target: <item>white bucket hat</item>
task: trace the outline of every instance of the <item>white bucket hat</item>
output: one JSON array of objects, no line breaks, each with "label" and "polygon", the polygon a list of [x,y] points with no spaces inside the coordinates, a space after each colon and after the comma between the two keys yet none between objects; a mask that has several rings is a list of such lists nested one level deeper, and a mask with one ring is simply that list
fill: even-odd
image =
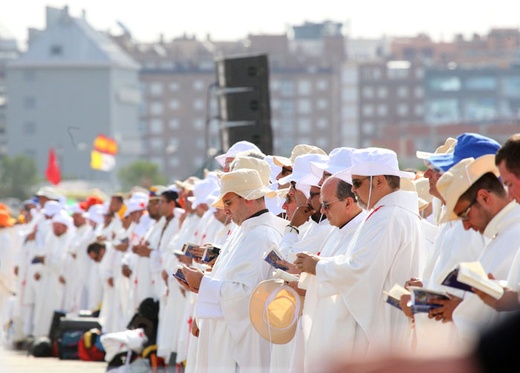
[{"label": "white bucket hat", "polygon": [[36,192],[36,196],[40,196],[45,197],[52,200],[59,200],[60,198],[60,194],[53,188],[49,186],[45,186],[41,188]]},{"label": "white bucket hat", "polygon": [[140,198],[132,198],[126,202],[126,209],[124,213],[125,218],[129,216],[133,212],[145,210],[148,202]]},{"label": "white bucket hat", "polygon": [[71,227],[73,223],[73,219],[71,217],[64,209],[61,210],[55,214],[53,216],[51,220],[54,223],[60,223],[66,225],[67,227]]},{"label": "white bucket hat", "polygon": [[284,185],[292,181],[298,182],[299,181],[306,176],[312,173],[311,168],[311,163],[314,162],[319,163],[326,162],[330,158],[326,155],[320,154],[306,154],[299,156],[294,160],[292,173],[289,175],[279,179],[278,182],[279,185]]},{"label": "white bucket hat", "polygon": [[258,171],[251,169],[241,169],[220,175],[221,180],[221,189],[220,194],[216,201],[211,206],[222,209],[224,206],[222,199],[226,194],[232,192],[246,199],[251,200],[257,199],[265,196],[272,197],[276,196],[276,192],[266,187],[263,183],[259,175]]},{"label": "white bucket hat", "polygon": [[[101,224],[104,223],[104,206],[100,204],[95,204],[97,205],[92,205],[88,210],[88,211],[83,214],[83,217],[92,221],[97,224]],[[126,212],[128,209],[125,212],[126,215]]]},{"label": "white bucket hat", "polygon": [[335,174],[348,168],[352,166],[352,154],[356,148],[344,147],[334,149],[330,152],[328,161],[324,163],[312,162],[311,165],[311,169],[313,174],[320,178],[322,177],[323,171],[327,171],[331,174]]},{"label": "white bucket hat", "polygon": [[249,151],[253,151],[257,152],[262,153],[260,149],[254,144],[250,142],[246,141],[239,141],[232,145],[225,154],[220,155],[214,158],[224,168],[226,158],[234,158],[239,153]]},{"label": "white bucket hat", "polygon": [[[210,196],[218,194],[220,187],[216,173],[209,173],[207,177],[201,181],[195,184],[193,191],[193,196],[188,197],[188,199],[192,204],[192,208],[196,208],[199,204],[208,204]],[[212,203],[216,197],[212,197]]]},{"label": "white bucket hat", "polygon": [[481,177],[487,173],[492,173],[499,177],[499,171],[495,164],[495,154],[489,154],[476,159],[472,158],[467,158],[461,161],[444,173],[437,182],[437,189],[444,199],[446,203],[446,207],[444,213],[440,218],[440,222],[445,222],[460,219],[454,212],[454,208],[461,196]]},{"label": "white bucket hat", "polygon": [[45,216],[52,217],[64,208],[62,204],[58,202],[53,200],[50,200],[45,203],[43,207],[42,212]]},{"label": "white bucket hat", "polygon": [[301,309],[301,299],[294,289],[284,284],[284,281],[279,279],[272,279],[260,282],[256,287],[253,292],[250,299],[250,319],[253,326],[258,333],[265,339],[274,344],[285,344],[291,341],[295,334],[297,324]]},{"label": "white bucket hat", "polygon": [[425,160],[434,155],[453,153],[456,143],[457,143],[457,139],[450,137],[448,137],[443,145],[439,146],[435,151],[434,153],[422,151],[416,151],[416,154],[417,158]]},{"label": "white bucket hat", "polygon": [[401,178],[410,179],[415,179],[415,174],[411,172],[406,172],[399,169],[396,152],[388,149],[371,147],[373,148],[357,149],[352,153],[352,166],[345,170],[337,173],[332,176],[343,180],[352,185],[352,175],[368,176],[389,175],[397,176]]}]

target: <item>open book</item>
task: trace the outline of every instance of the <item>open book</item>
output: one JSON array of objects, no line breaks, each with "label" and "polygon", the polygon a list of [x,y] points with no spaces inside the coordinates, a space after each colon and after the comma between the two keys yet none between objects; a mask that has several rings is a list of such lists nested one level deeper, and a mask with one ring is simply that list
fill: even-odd
[{"label": "open book", "polygon": [[461,262],[454,270],[450,272],[442,282],[442,285],[448,286],[471,292],[471,287],[482,291],[496,299],[500,299],[504,292],[502,287],[498,283],[493,280],[490,280],[481,264],[478,262]]},{"label": "open book", "polygon": [[272,245],[268,251],[264,253],[263,259],[272,266],[277,269],[280,269],[286,272],[289,268],[285,266],[281,265],[275,262],[282,260],[287,261],[287,260],[284,256],[279,250],[276,245]]},{"label": "open book", "polygon": [[439,300],[446,300],[451,299],[443,292],[436,291],[419,287],[408,287],[411,291],[411,309],[413,314],[420,313],[428,313],[432,309],[442,307],[438,304],[430,303]]},{"label": "open book", "polygon": [[383,291],[383,293],[388,296],[387,297],[386,302],[391,305],[401,310],[400,301],[402,295],[408,295],[411,293],[403,287],[398,284],[396,284],[387,292],[388,291]]}]

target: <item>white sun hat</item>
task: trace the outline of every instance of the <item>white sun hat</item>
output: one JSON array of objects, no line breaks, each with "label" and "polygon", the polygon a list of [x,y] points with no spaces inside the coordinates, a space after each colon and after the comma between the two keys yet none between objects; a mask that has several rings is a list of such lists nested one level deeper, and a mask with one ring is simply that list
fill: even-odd
[{"label": "white sun hat", "polygon": [[278,180],[278,185],[284,185],[292,181],[297,182],[301,180],[304,177],[312,173],[311,168],[311,163],[314,162],[318,163],[325,162],[329,159],[328,155],[318,154],[305,154],[297,157],[294,160],[292,173]]},{"label": "white sun hat", "polygon": [[222,154],[214,158],[223,168],[225,164],[226,158],[234,158],[239,153],[249,151],[253,151],[257,152],[262,153],[260,149],[254,144],[250,142],[246,141],[239,141],[232,145],[225,154]]},{"label": "white sun hat", "polygon": [[[192,208],[196,208],[199,204],[208,204],[209,197],[213,195],[218,194],[220,187],[217,175],[214,173],[209,173],[206,178],[195,184],[193,191],[193,196],[188,197],[188,199],[192,204]],[[213,196],[212,201],[216,200]]]},{"label": "white sun hat", "polygon": [[313,162],[311,163],[311,167],[312,173],[320,178],[322,177],[323,171],[329,172],[331,174],[335,174],[348,168],[352,166],[352,154],[355,148],[345,147],[340,147],[332,150],[329,155],[329,159],[325,163]]},{"label": "white sun hat", "polygon": [[273,162],[277,165],[281,167],[292,167],[293,164],[296,158],[302,155],[307,154],[319,154],[326,155],[326,152],[320,148],[312,145],[302,144],[298,144],[292,150],[290,158],[283,157],[279,156],[273,156]]},{"label": "white sun hat", "polygon": [[443,145],[439,146],[433,153],[429,152],[421,151],[416,151],[416,154],[417,158],[425,160],[434,155],[453,153],[455,145],[457,144],[457,139],[450,137],[448,137]]},{"label": "white sun hat", "polygon": [[253,169],[257,170],[265,186],[269,186],[270,182],[271,168],[267,162],[263,160],[257,158],[245,156],[238,156],[231,165],[231,171],[242,169]]},{"label": "white sun hat", "polygon": [[411,172],[400,171],[398,164],[397,155],[394,151],[383,148],[370,147],[372,148],[360,149],[356,149],[352,154],[352,166],[343,171],[337,173],[332,176],[343,180],[352,185],[352,175],[368,176],[389,175],[396,176],[407,179],[415,179],[415,174]]}]

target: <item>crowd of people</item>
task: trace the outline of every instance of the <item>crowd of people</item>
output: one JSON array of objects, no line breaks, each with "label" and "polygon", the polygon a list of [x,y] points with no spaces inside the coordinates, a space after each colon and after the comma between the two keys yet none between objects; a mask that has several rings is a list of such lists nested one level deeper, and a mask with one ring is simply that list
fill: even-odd
[{"label": "crowd of people", "polygon": [[[103,334],[123,332],[143,301],[151,298],[160,305],[155,348],[166,365],[191,372],[318,372],[384,353],[468,356],[474,350],[483,329],[495,325],[519,307],[520,255],[520,134],[513,135],[503,144],[480,134],[464,133],[434,149],[421,149],[417,154],[427,171],[399,169],[397,153],[384,148],[334,148],[329,154],[314,145],[295,145],[289,158],[264,154],[253,144],[242,140],[216,158],[223,170],[208,171],[203,179],[191,177],[168,186],[136,187],[126,193],[115,193],[104,199],[94,195],[70,205],[52,186],[41,187],[34,198],[23,202],[21,222],[12,218],[4,205],[0,205],[0,301],[3,332],[31,339],[49,334],[55,310],[73,316],[87,309],[98,315]],[[441,284],[448,274],[461,263],[479,262],[492,279],[499,280],[503,294],[498,297],[474,288],[463,290]],[[419,288],[441,292],[447,296],[433,299],[426,312],[417,311],[412,294],[404,291],[392,305],[387,294],[398,285],[408,290]],[[482,353],[471,367],[488,366]]]}]

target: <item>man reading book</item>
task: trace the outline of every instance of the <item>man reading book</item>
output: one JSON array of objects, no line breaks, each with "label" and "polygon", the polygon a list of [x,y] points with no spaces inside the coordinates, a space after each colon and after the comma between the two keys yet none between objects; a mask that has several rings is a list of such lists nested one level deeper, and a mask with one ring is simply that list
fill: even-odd
[{"label": "man reading book", "polygon": [[[495,155],[486,155],[477,159],[469,158],[463,160],[444,173],[437,183],[437,188],[446,201],[446,210],[442,217],[444,221],[461,219],[466,230],[472,229],[479,232],[490,240],[478,260],[486,272],[495,274],[496,278],[507,278],[514,258],[520,245],[520,206],[508,196],[504,187],[497,177],[499,172],[495,165]],[[476,294],[466,293],[463,301],[454,308],[453,315],[453,320],[463,340],[470,342],[474,339],[480,327],[498,321],[498,313],[482,303]],[[436,312],[443,312],[444,307],[452,307],[454,302],[461,301],[456,299],[438,302],[444,306],[431,311],[434,316]]]}]

